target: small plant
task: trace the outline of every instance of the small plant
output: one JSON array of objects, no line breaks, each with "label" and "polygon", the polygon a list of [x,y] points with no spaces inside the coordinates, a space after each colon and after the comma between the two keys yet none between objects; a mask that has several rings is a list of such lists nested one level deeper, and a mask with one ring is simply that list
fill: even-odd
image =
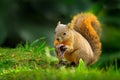
[{"label": "small plant", "polygon": [[25,47],[25,51],[31,51],[35,49],[36,52],[38,53],[43,50],[45,49],[46,41],[45,43],[45,38],[40,38],[38,39],[37,39],[30,44],[27,42],[26,43],[24,49]]},{"label": "small plant", "polygon": [[79,66],[78,64],[77,70],[81,70],[86,69],[86,66],[83,60],[81,58],[79,61]]}]

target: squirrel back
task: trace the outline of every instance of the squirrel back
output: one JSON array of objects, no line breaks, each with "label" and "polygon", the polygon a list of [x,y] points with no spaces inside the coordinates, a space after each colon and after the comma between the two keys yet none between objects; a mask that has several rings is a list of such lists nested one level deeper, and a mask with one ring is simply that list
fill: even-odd
[{"label": "squirrel back", "polygon": [[73,17],[73,18],[70,24],[69,25],[69,26],[82,35],[89,43],[93,51],[94,55],[94,62],[93,63],[98,60],[100,53],[101,55],[101,44],[100,40],[101,32],[101,28],[100,24],[95,15],[94,15],[90,13],[81,13],[77,15]]}]

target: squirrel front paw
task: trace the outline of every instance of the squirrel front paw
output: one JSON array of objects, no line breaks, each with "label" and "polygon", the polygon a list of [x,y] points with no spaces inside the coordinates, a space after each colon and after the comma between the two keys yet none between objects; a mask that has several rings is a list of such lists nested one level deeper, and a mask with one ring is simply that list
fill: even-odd
[{"label": "squirrel front paw", "polygon": [[64,44],[58,44],[60,45],[56,45],[56,48],[57,56],[60,62],[61,60],[62,62],[62,60],[64,56],[64,54],[67,48],[66,48]]}]

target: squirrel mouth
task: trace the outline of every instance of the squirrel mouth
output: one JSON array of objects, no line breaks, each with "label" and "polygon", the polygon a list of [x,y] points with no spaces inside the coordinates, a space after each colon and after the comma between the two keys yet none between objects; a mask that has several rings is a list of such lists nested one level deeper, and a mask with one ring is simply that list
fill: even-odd
[{"label": "squirrel mouth", "polygon": [[65,52],[67,48],[63,45],[61,47],[60,45],[60,50],[63,55],[64,53]]}]

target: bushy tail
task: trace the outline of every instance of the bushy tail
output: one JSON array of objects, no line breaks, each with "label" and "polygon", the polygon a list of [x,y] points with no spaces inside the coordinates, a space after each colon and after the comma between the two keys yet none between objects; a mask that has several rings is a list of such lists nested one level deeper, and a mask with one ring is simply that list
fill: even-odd
[{"label": "bushy tail", "polygon": [[94,14],[88,13],[81,13],[77,15],[72,19],[70,26],[72,27],[70,28],[73,28],[83,36],[84,36],[91,46],[94,54],[94,58],[93,62],[97,61],[97,58],[98,60],[100,53],[101,55],[101,41],[100,43],[101,29],[100,24],[96,17],[97,16],[92,15]]}]

